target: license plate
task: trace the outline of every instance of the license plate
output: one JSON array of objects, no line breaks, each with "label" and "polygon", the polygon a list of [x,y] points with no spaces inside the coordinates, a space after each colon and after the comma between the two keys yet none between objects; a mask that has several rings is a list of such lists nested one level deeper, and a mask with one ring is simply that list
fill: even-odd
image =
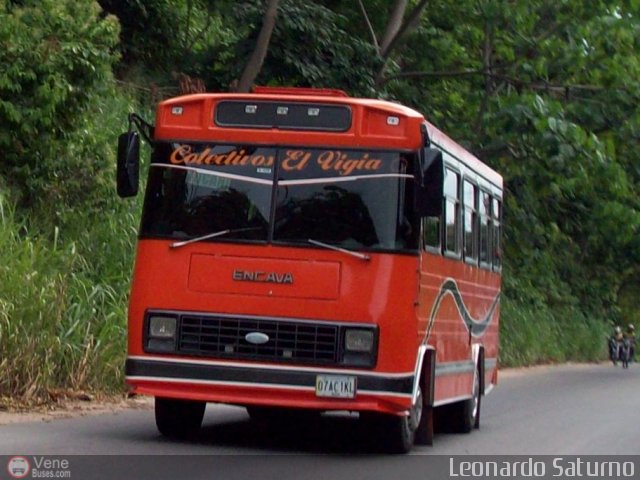
[{"label": "license plate", "polygon": [[316,396],[320,397],[343,398],[354,398],[356,394],[356,377],[352,376],[324,375],[318,375],[316,378]]}]

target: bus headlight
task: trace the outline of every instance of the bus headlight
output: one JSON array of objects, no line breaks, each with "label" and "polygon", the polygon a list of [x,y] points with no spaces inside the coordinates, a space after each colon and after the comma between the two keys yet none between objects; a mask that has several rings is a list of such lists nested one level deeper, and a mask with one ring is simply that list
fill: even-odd
[{"label": "bus headlight", "polygon": [[374,336],[373,331],[369,330],[355,329],[348,329],[345,333],[345,350],[350,352],[365,353],[369,353],[372,351],[374,344]]},{"label": "bus headlight", "polygon": [[176,319],[173,317],[150,317],[149,320],[149,336],[153,338],[175,338],[176,334]]},{"label": "bus headlight", "polygon": [[375,366],[377,357],[377,343],[378,332],[376,327],[346,327],[343,332],[343,345],[342,364],[346,366],[367,368],[371,368]]},{"label": "bus headlight", "polygon": [[147,350],[158,352],[170,352],[175,350],[175,345],[177,325],[177,318],[171,316],[161,315],[151,315],[148,320],[147,343]]}]

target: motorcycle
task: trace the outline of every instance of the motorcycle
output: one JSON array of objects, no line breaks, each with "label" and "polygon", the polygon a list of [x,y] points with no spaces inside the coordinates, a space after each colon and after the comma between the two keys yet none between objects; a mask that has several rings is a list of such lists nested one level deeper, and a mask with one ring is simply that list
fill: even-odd
[{"label": "motorcycle", "polygon": [[632,362],[635,354],[635,338],[626,336],[622,340],[618,340],[614,336],[608,337],[608,343],[609,357],[615,367],[619,360],[622,364],[623,368],[628,368],[630,362]]},{"label": "motorcycle", "polygon": [[628,368],[631,357],[632,349],[631,341],[626,338],[621,342],[620,354],[619,358],[622,363],[623,368]]},{"label": "motorcycle", "polygon": [[618,341],[613,337],[609,337],[608,340],[609,357],[612,362],[614,366],[617,366],[617,362],[621,359],[620,357],[621,343],[623,343]]}]

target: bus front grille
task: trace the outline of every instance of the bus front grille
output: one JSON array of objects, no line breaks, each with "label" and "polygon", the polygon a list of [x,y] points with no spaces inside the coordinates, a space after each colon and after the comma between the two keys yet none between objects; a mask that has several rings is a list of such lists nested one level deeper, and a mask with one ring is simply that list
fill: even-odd
[{"label": "bus front grille", "polygon": [[[248,359],[279,362],[291,362],[318,365],[329,365],[338,363],[339,326],[335,325],[302,321],[297,322],[266,319],[252,319],[197,315],[181,315],[179,326],[177,350],[183,354],[229,359]],[[256,333],[261,334],[258,341],[249,342]]]}]

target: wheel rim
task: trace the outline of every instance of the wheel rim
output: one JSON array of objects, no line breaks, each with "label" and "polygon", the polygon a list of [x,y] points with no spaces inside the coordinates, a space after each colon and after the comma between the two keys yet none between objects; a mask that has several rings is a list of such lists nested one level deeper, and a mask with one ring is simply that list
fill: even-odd
[{"label": "wheel rim", "polygon": [[479,396],[480,387],[479,374],[477,371],[474,377],[473,394],[472,401],[472,419],[475,419],[477,416],[479,408],[479,400],[480,394]]},{"label": "wheel rim", "polygon": [[418,390],[415,403],[411,407],[409,414],[409,425],[412,431],[414,431],[417,429],[421,419],[423,410],[423,401],[422,392],[420,387],[418,387]]}]

